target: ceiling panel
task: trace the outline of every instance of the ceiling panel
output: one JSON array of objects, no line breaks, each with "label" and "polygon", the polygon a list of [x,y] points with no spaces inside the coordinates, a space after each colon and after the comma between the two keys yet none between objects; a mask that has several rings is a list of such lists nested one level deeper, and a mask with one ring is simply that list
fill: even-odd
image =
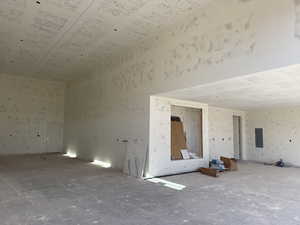
[{"label": "ceiling panel", "polygon": [[15,75],[27,76],[44,79],[63,80],[70,80],[80,76],[79,72],[87,73],[105,61],[112,58],[133,47],[143,46],[164,30],[174,25],[174,21],[180,21],[190,14],[191,10],[195,10],[214,0],[96,0],[0,0],[0,73]]},{"label": "ceiling panel", "polygon": [[271,107],[296,106],[300,106],[300,65],[293,65],[288,67],[282,68],[275,70],[267,71],[236,78],[226,80],[214,83],[194,87],[163,94],[163,96],[188,100],[197,101],[215,106],[247,110],[251,109]]}]

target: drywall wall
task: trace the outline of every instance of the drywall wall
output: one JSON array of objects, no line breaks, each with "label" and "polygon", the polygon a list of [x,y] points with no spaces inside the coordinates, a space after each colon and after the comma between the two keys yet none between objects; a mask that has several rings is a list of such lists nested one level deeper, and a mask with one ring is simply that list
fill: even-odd
[{"label": "drywall wall", "polygon": [[[147,176],[159,176],[178,173],[194,171],[202,166],[207,166],[208,164],[208,137],[207,127],[208,125],[208,117],[207,105],[202,103],[172,99],[154,96],[150,99],[150,138],[148,167]],[[173,105],[177,106],[190,107],[195,108],[202,109],[203,133],[203,158],[199,159],[181,160],[171,160],[171,109]]]},{"label": "drywall wall", "polygon": [[172,116],[176,116],[180,118],[183,124],[184,131],[186,139],[187,149],[191,152],[192,152],[198,155],[196,156],[202,157],[202,114],[201,109],[196,108],[179,106],[175,105],[171,105],[171,114]]},{"label": "drywall wall", "polygon": [[[240,116],[241,120],[241,152],[244,160],[246,159],[247,153],[247,131],[246,118],[247,113],[243,111],[209,106],[205,104],[197,102],[181,100],[163,97],[152,96],[150,102],[150,142],[149,155],[149,168],[148,175],[153,176],[162,176],[162,175],[193,171],[202,166],[207,166],[209,160],[214,159],[218,159],[222,156],[231,158],[235,157],[234,151],[233,132],[233,116]],[[203,113],[202,117],[203,123],[203,159],[171,161],[170,143],[171,139],[170,134],[170,116],[173,115],[180,116],[184,122],[190,117],[191,127],[193,127],[192,123],[197,124],[198,118],[191,118],[190,115],[195,115],[193,109],[202,109]]]},{"label": "drywall wall", "polygon": [[[247,121],[248,125],[248,132],[249,136],[248,145],[249,143],[248,152],[248,159],[251,160],[263,162],[275,162],[282,158],[286,162],[299,166],[300,166],[300,153],[299,148],[300,138],[299,140],[300,132],[300,107],[291,107],[293,108],[283,107],[285,108],[270,109],[250,111],[248,113],[248,117]],[[264,148],[256,148],[255,143],[255,128],[263,128],[263,136]]]},{"label": "drywall wall", "polygon": [[33,79],[11,76],[0,73],[0,154],[15,154],[34,153],[57,152],[62,151],[64,114],[64,96],[65,86],[62,82],[45,81]]},{"label": "drywall wall", "polygon": [[[209,153],[210,159],[218,159],[223,156],[231,158],[235,156],[234,153],[233,130],[233,116],[241,116],[241,135],[246,141],[246,112],[241,111],[237,110],[229,109],[214,107],[208,107],[208,118],[209,124],[208,128],[209,140]],[[247,158],[246,157],[247,146],[247,142],[241,139],[242,143],[242,151],[243,159]]]},{"label": "drywall wall", "polygon": [[129,157],[140,168],[143,164],[149,145],[149,116],[150,96],[156,94],[230,78],[287,65],[297,63],[300,56],[300,41],[295,35],[295,8],[294,1],[280,1],[258,0],[247,1],[227,0],[221,0],[210,4],[195,15],[191,15],[186,21],[161,35],[157,42],[151,49],[143,50],[139,49],[125,57],[115,57],[114,65],[97,71],[89,76],[84,74],[86,81],[76,80],[68,84],[66,99],[66,114],[65,139],[64,144],[66,151],[76,152],[80,158],[101,160],[111,162],[113,167],[122,168]]}]

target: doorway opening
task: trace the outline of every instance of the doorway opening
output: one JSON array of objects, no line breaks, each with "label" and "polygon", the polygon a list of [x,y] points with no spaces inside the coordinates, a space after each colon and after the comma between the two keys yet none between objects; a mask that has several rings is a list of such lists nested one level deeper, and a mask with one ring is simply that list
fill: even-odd
[{"label": "doorway opening", "polygon": [[234,158],[237,159],[242,159],[242,148],[241,141],[242,143],[241,136],[241,117],[239,116],[235,116],[234,114],[233,119],[233,138],[234,154]]}]

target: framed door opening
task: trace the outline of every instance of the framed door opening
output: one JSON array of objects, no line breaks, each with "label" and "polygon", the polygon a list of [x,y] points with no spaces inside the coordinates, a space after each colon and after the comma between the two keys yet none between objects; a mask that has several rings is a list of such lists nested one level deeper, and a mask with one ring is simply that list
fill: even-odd
[{"label": "framed door opening", "polygon": [[233,138],[234,154],[234,158],[238,159],[242,159],[242,145],[241,128],[241,116],[238,116],[234,115],[233,118]]}]

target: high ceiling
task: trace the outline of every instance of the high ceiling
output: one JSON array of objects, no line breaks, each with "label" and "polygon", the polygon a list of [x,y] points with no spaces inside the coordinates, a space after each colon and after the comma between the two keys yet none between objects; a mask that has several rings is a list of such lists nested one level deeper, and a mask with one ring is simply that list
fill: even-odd
[{"label": "high ceiling", "polygon": [[144,46],[174,23],[186,17],[192,10],[196,10],[212,0],[37,0],[0,0],[0,73],[27,76],[46,79],[61,80],[70,80],[81,74],[87,74],[97,66],[104,64],[115,55],[120,54],[133,46]]},{"label": "high ceiling", "polygon": [[207,103],[210,105],[229,108],[248,110],[260,108],[264,108],[290,106],[300,106],[300,65],[294,65],[287,67],[240,77],[209,84],[186,89],[164,94],[164,96]]}]

